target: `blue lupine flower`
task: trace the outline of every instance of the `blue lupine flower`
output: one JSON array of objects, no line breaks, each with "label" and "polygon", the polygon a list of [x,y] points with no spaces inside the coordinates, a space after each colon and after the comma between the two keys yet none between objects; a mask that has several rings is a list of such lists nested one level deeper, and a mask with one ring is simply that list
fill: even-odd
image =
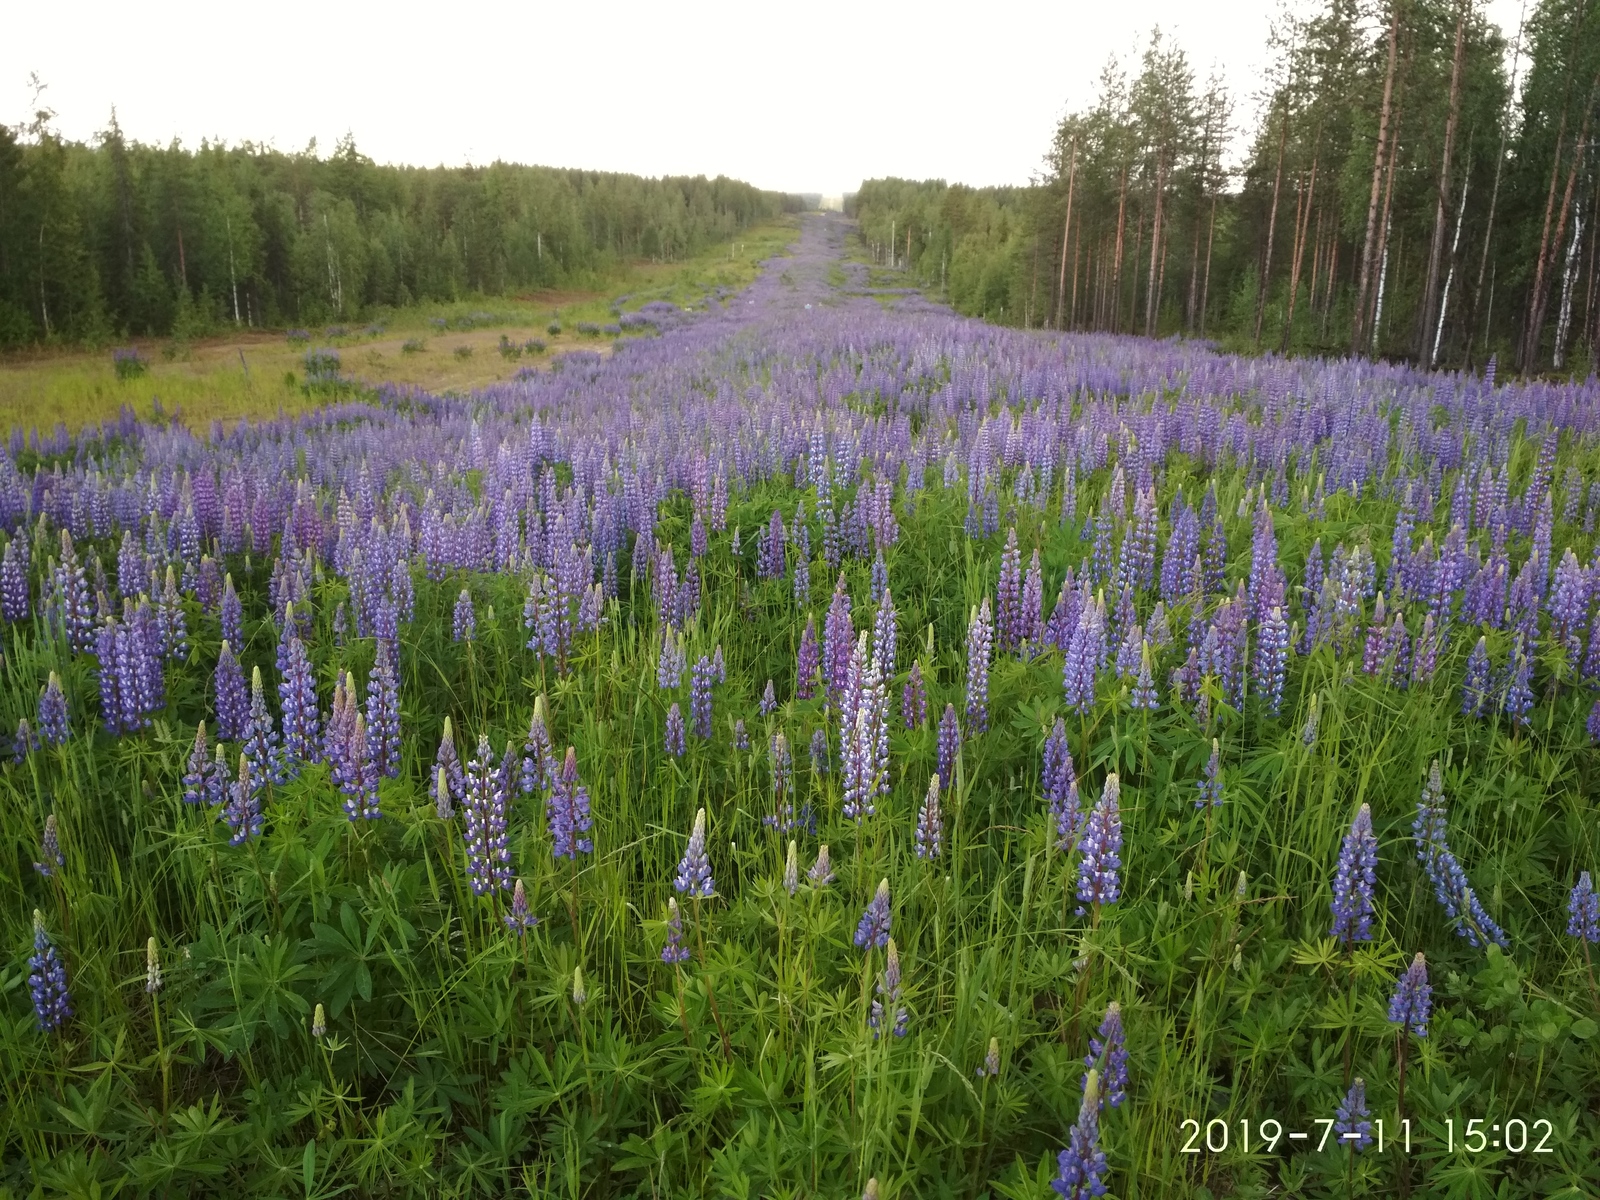
[{"label": "blue lupine flower", "polygon": [[476,615],[470,591],[464,587],[459,594],[453,610],[452,623],[452,638],[453,642],[471,641],[475,638],[476,628]]},{"label": "blue lupine flower", "polygon": [[46,744],[59,745],[67,741],[70,731],[67,703],[58,673],[51,670],[46,687],[41,692],[38,707],[38,733]]},{"label": "blue lupine flower", "polygon": [[1567,934],[1587,943],[1600,943],[1600,896],[1593,888],[1590,872],[1583,871],[1570,894],[1568,909],[1569,915]]},{"label": "blue lupine flower", "polygon": [[880,881],[873,898],[866,907],[858,924],[854,939],[856,946],[863,948],[887,946],[892,918],[889,886],[886,878]]},{"label": "blue lupine flower", "polygon": [[539,924],[539,917],[530,912],[523,880],[519,878],[515,882],[510,910],[503,918],[508,928],[514,933],[525,934]]},{"label": "blue lupine flower", "polygon": [[34,952],[29,961],[30,970],[29,984],[38,1027],[41,1032],[52,1032],[59,1029],[73,1014],[64,967],[45,929],[42,913],[36,908],[33,915],[34,931]]},{"label": "blue lupine flower", "polygon": [[1081,916],[1085,911],[1084,905],[1100,905],[1113,903],[1120,897],[1120,872],[1121,826],[1119,806],[1120,784],[1118,776],[1114,773],[1107,776],[1101,798],[1088,816],[1079,844],[1082,855],[1079,865],[1077,896],[1081,903],[1077,911]]},{"label": "blue lupine flower", "polygon": [[1372,828],[1370,808],[1365,802],[1360,807],[1343,842],[1337,865],[1332,901],[1333,923],[1331,936],[1344,942],[1347,947],[1372,940],[1371,925],[1373,915],[1378,846]]},{"label": "blue lupine flower", "polygon": [[503,779],[494,759],[488,736],[480,735],[476,754],[464,767],[465,785],[463,799],[465,822],[463,835],[467,851],[469,883],[474,894],[480,895],[512,888],[506,816],[509,782]]},{"label": "blue lupine flower", "polygon": [[1104,1195],[1107,1190],[1103,1177],[1107,1168],[1106,1156],[1099,1144],[1099,1116],[1100,1106],[1098,1072],[1092,1067],[1085,1077],[1083,1095],[1079,1115],[1070,1133],[1068,1145],[1058,1155],[1058,1175],[1051,1183],[1051,1189],[1066,1200],[1083,1200]]},{"label": "blue lupine flower", "polygon": [[250,714],[243,673],[228,641],[223,640],[214,674],[214,691],[218,738],[224,741],[238,741],[245,736]]},{"label": "blue lupine flower", "polygon": [[978,734],[988,729],[988,685],[990,658],[993,640],[993,624],[988,596],[970,615],[967,642],[967,681],[965,713],[969,727]]},{"label": "blue lupine flower", "polygon": [[1417,854],[1434,887],[1437,898],[1444,908],[1457,933],[1475,947],[1482,947],[1491,942],[1507,949],[1510,944],[1504,933],[1483,908],[1467,879],[1466,874],[1446,842],[1447,823],[1439,767],[1435,760],[1422,794],[1413,828],[1417,841]]},{"label": "blue lupine flower", "polygon": [[1079,798],[1074,767],[1063,720],[1058,716],[1045,743],[1041,776],[1041,790],[1049,806],[1057,847],[1064,851],[1071,851],[1079,820]]},{"label": "blue lupine flower", "polygon": [[1337,1110],[1333,1130],[1341,1142],[1352,1147],[1354,1151],[1360,1152],[1373,1143],[1371,1132],[1372,1124],[1368,1117],[1364,1079],[1356,1077]]},{"label": "blue lupine flower", "polygon": [[690,956],[690,949],[683,943],[684,929],[681,911],[675,898],[669,898],[669,916],[666,924],[667,940],[660,954],[661,960],[668,965],[675,965],[686,961]]},{"label": "blue lupine flower", "polygon": [[551,833],[554,857],[574,859],[580,854],[593,853],[593,841],[585,835],[593,828],[589,793],[579,776],[574,747],[569,746],[561,768],[547,799],[547,819]]},{"label": "blue lupine flower", "polygon": [[691,898],[708,898],[716,894],[706,847],[706,825],[705,808],[699,808],[697,812],[685,853],[679,864],[678,872],[674,879],[674,887],[676,891]]},{"label": "blue lupine flower", "polygon": [[875,1040],[881,1035],[886,1012],[893,1010],[894,1018],[892,1032],[895,1037],[902,1038],[906,1035],[909,1017],[908,1010],[900,1004],[902,985],[902,975],[898,950],[893,938],[888,938],[886,966],[876,985],[876,996],[871,1005],[868,1021]]},{"label": "blue lupine flower", "polygon": [[828,844],[822,844],[819,848],[818,854],[814,864],[807,873],[807,879],[815,887],[823,887],[832,882],[835,877],[831,867],[830,853]]},{"label": "blue lupine flower", "polygon": [[665,727],[665,752],[674,757],[682,757],[686,751],[686,737],[683,717],[679,703],[675,701],[670,707],[667,715]]},{"label": "blue lupine flower", "polygon": [[937,774],[947,783],[953,783],[955,778],[956,762],[961,742],[961,731],[953,704],[947,703],[939,725],[937,744]]},{"label": "blue lupine flower", "polygon": [[261,804],[261,784],[254,773],[250,759],[245,753],[240,753],[237,778],[228,786],[227,799],[220,811],[220,817],[230,830],[230,845],[239,846],[262,833],[263,819]]},{"label": "blue lupine flower", "polygon": [[366,721],[369,748],[374,767],[379,775],[392,778],[398,777],[400,770],[401,736],[398,680],[387,639],[380,638],[376,640],[375,662],[368,679]]},{"label": "blue lupine flower", "polygon": [[1090,1039],[1090,1054],[1084,1059],[1087,1068],[1100,1070],[1101,1092],[1101,1104],[1116,1108],[1122,1105],[1128,1080],[1128,1054],[1125,1044],[1125,1032],[1119,1003],[1112,1000],[1097,1031]]},{"label": "blue lupine flower", "polygon": [[47,816],[42,833],[40,859],[33,864],[38,873],[47,878],[53,877],[66,863],[60,844],[57,817],[52,813]]},{"label": "blue lupine flower", "polygon": [[915,854],[919,858],[932,860],[940,856],[942,844],[942,819],[939,800],[940,777],[935,773],[930,780],[928,789],[919,812],[915,832]]},{"label": "blue lupine flower", "polygon": [[1203,808],[1209,806],[1220,807],[1223,800],[1220,759],[1220,744],[1218,739],[1212,739],[1212,751],[1198,785],[1199,794],[1195,802],[1196,807]]},{"label": "blue lupine flower", "polygon": [[1431,992],[1424,955],[1418,951],[1410,965],[1399,977],[1388,1011],[1388,1019],[1404,1029],[1408,1029],[1419,1038],[1426,1038],[1431,1009]]}]

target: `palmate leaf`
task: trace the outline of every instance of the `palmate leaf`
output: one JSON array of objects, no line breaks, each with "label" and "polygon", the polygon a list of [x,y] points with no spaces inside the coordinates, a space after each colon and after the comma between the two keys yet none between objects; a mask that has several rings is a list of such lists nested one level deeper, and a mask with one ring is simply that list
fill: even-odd
[{"label": "palmate leaf", "polygon": [[343,902],[339,911],[340,926],[312,923],[312,936],[304,946],[317,960],[321,968],[320,995],[330,1016],[339,1017],[354,995],[359,995],[363,1001],[370,1001],[373,993],[371,965],[375,958],[373,951],[381,931],[377,922],[370,924],[363,935],[359,918],[352,904]]}]

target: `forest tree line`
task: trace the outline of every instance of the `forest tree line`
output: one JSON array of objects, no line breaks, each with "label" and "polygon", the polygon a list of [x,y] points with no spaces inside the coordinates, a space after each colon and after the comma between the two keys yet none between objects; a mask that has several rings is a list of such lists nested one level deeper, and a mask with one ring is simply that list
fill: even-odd
[{"label": "forest tree line", "polygon": [[1596,218],[1600,191],[1600,0],[1530,0],[1522,28],[1504,32],[1484,18],[1481,0],[1320,0],[1320,7],[1274,26],[1268,69],[1241,163],[1227,163],[1239,103],[1214,76],[1201,84],[1182,49],[1156,32],[1136,62],[1107,64],[1090,107],[1062,119],[1034,186],[984,189],[891,179],[867,181],[853,200],[863,236],[879,259],[907,266],[965,312],[1030,327],[1208,337],[1242,349],[1371,355],[1439,365],[1481,365],[1492,355],[1525,373],[1585,374],[1596,368],[1600,329]]},{"label": "forest tree line", "polygon": [[251,145],[152,146],[125,139],[115,120],[89,144],[56,134],[47,110],[19,129],[0,126],[0,347],[47,343],[92,343],[129,335],[185,337],[226,327],[280,327],[357,319],[378,308],[582,284],[619,259],[675,260],[800,204],[799,200],[726,178],[640,176],[499,163],[483,167],[424,168],[375,164],[347,136],[328,157]]}]

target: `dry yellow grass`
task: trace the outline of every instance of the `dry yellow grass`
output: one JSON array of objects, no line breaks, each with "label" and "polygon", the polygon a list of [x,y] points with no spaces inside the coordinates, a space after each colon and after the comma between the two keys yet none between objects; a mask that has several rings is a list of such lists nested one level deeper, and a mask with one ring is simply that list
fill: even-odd
[{"label": "dry yellow grass", "polygon": [[[654,298],[689,303],[711,287],[741,288],[756,277],[759,262],[781,251],[793,237],[798,224],[791,218],[742,233],[733,248],[725,243],[683,263],[634,262],[618,270],[599,290],[474,300],[445,309],[434,306],[393,314],[384,332],[376,337],[354,336],[331,343],[341,356],[343,374],[362,383],[412,385],[434,392],[466,391],[509,378],[522,367],[546,368],[554,356],[579,348],[608,352],[611,339],[581,336],[574,328],[579,321],[609,322],[609,297],[630,293],[629,309]],[[245,331],[177,347],[165,341],[135,339],[132,343],[149,363],[148,373],[126,382],[115,377],[110,350],[38,351],[0,360],[0,432],[11,427],[51,429],[59,422],[74,429],[114,417],[124,403],[147,417],[158,401],[167,413],[179,412],[190,427],[291,414],[323,402],[301,388],[305,347],[291,346],[281,332]],[[483,310],[506,318],[505,323],[465,330],[434,328],[433,317]],[[518,345],[535,338],[547,343],[547,353],[507,360],[498,350],[502,335]],[[421,339],[423,350],[408,353],[402,347],[410,339]],[[553,317],[560,320],[563,332],[553,336],[545,329]],[[311,345],[330,344],[319,336]]]}]

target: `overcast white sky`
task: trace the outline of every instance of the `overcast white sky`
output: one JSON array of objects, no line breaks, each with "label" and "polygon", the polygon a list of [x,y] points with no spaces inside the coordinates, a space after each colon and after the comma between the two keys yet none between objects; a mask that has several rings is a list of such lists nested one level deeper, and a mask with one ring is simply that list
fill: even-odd
[{"label": "overcast white sky", "polygon": [[[375,160],[433,165],[505,160],[644,173],[724,173],[775,189],[838,194],[873,176],[940,177],[976,184],[1023,183],[1037,170],[1061,112],[1086,103],[1108,54],[1132,55],[1156,24],[1185,47],[1200,81],[1214,65],[1229,79],[1243,120],[1250,113],[1276,0],[977,0],[852,0],[848,3],[775,6],[714,0],[609,0],[605,4],[479,1],[458,5],[235,5],[159,0],[136,4],[85,2],[12,6],[0,42],[0,121],[19,124],[30,112],[29,72],[38,72],[62,133],[87,139],[104,126],[114,103],[125,134],[143,141],[256,140],[295,150],[314,138],[325,153],[347,129]],[[1521,0],[1487,0],[1491,15],[1513,35]]]}]

